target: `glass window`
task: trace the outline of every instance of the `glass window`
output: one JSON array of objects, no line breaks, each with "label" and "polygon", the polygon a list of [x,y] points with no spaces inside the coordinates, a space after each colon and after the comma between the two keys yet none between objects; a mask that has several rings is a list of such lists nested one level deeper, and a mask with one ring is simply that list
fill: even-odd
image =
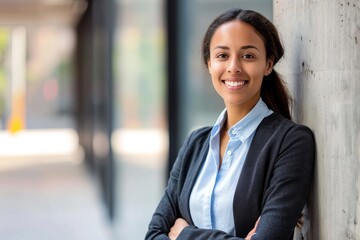
[{"label": "glass window", "polygon": [[74,109],[73,86],[74,77],[73,64],[74,66],[73,57],[75,37],[73,29],[68,26],[42,26],[27,29],[27,65],[26,82],[27,86],[26,107],[26,127],[31,129],[58,128],[74,128],[74,118],[73,113]]},{"label": "glass window", "polygon": [[117,239],[143,239],[145,235],[149,221],[160,198],[165,184],[164,169],[166,162],[168,144],[167,139],[167,125],[165,111],[165,91],[164,50],[163,2],[159,0],[117,0],[118,16],[116,28],[115,41],[114,67],[115,71],[114,84],[114,113],[115,117],[112,141],[117,169],[116,207],[115,222]]}]

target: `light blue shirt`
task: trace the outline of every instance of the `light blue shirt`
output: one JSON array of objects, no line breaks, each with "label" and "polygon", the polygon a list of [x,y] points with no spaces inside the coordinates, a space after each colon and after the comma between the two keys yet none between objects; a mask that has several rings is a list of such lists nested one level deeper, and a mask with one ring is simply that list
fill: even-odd
[{"label": "light blue shirt", "polygon": [[237,183],[246,157],[256,130],[260,123],[264,118],[272,113],[265,103],[260,99],[253,109],[241,120],[229,129],[228,133],[230,138],[223,157],[221,167],[219,170],[220,142],[220,130],[226,120],[226,109],[221,113],[214,126],[211,132],[210,143],[208,153],[206,159],[193,188],[189,200],[191,216],[196,227],[206,229],[214,229],[221,230],[229,234],[234,236],[235,232],[233,214],[233,199]]}]

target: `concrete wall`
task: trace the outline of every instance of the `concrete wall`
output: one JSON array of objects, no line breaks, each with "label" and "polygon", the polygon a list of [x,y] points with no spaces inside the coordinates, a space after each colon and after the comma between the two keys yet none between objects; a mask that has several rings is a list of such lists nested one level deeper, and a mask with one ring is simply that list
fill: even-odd
[{"label": "concrete wall", "polygon": [[283,40],[285,48],[285,57],[276,68],[282,74],[287,82],[295,100],[294,116],[296,121],[309,126],[315,132],[317,147],[317,155],[314,186],[310,196],[306,222],[302,232],[304,239],[319,240],[331,240],[360,239],[360,202],[359,198],[360,190],[360,54],[360,1],[322,0],[274,0],[274,22],[278,29]]}]

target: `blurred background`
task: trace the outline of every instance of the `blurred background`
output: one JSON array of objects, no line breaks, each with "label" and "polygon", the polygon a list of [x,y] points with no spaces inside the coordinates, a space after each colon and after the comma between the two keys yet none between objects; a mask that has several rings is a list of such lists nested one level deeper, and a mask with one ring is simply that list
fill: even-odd
[{"label": "blurred background", "polygon": [[213,124],[224,105],[213,90],[208,74],[201,61],[200,50],[202,36],[213,18],[225,10],[235,7],[259,11],[271,20],[273,15],[273,0],[167,0],[0,0],[0,238],[8,240],[76,239],[99,240],[123,239],[130,240],[143,239],[152,214],[163,192],[169,172],[184,138],[195,128]]}]

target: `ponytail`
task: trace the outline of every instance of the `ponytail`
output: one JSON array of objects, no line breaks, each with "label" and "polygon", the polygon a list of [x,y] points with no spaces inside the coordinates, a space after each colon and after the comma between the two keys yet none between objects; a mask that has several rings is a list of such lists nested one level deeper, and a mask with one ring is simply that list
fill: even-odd
[{"label": "ponytail", "polygon": [[284,82],[280,77],[278,73],[274,69],[269,75],[264,77],[261,88],[261,95],[262,99],[266,104],[269,108],[275,112],[280,114],[286,118],[291,120],[291,110],[290,112],[292,102],[292,98]]}]

